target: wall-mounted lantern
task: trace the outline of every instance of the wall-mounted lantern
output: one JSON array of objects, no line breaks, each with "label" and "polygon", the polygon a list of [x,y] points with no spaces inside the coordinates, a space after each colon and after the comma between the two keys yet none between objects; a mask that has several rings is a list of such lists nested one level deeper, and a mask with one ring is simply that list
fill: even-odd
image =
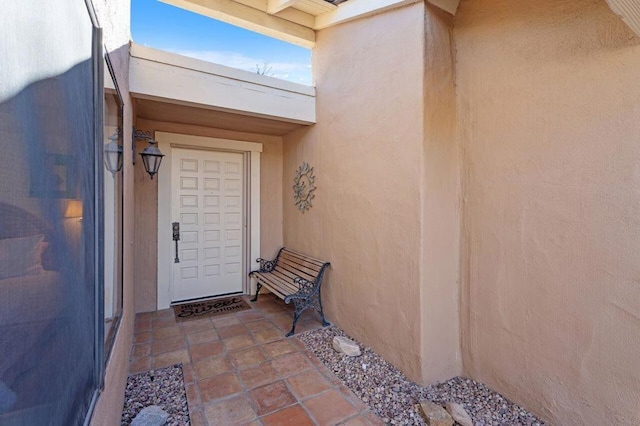
[{"label": "wall-mounted lantern", "polygon": [[123,150],[122,146],[118,144],[119,137],[118,133],[115,133],[109,137],[110,142],[104,146],[104,157],[105,165],[108,171],[112,173],[113,177],[115,178],[116,173],[122,170],[123,162]]},{"label": "wall-mounted lantern", "polygon": [[158,143],[153,139],[149,139],[149,146],[144,149],[142,153],[139,154],[142,156],[143,163],[146,171],[150,176],[153,181],[154,175],[158,172],[161,163],[164,156],[159,149],[155,145]]},{"label": "wall-mounted lantern", "polygon": [[140,154],[146,171],[152,180],[154,176],[158,171],[164,155],[156,146],[157,142],[153,138],[150,132],[146,132],[134,129],[133,134],[134,143],[133,144],[135,150],[135,141],[141,139],[147,140],[149,144]]}]

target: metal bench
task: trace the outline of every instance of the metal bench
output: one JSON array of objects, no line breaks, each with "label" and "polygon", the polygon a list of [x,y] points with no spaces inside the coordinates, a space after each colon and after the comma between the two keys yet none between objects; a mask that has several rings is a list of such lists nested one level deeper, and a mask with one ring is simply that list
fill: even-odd
[{"label": "metal bench", "polygon": [[257,301],[258,295],[263,286],[288,303],[293,302],[295,307],[293,324],[290,332],[286,336],[294,335],[296,324],[302,312],[308,308],[315,308],[321,316],[323,326],[331,325],[325,319],[322,307],[320,288],[325,270],[330,263],[298,253],[283,247],[279,251],[275,259],[270,261],[260,258],[256,261],[260,263],[260,269],[250,272],[249,276],[257,280],[257,290],[253,302]]}]

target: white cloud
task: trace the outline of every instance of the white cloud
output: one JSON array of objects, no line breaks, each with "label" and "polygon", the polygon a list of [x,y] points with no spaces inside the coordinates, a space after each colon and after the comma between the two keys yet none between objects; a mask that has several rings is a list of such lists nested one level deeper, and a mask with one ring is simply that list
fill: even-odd
[{"label": "white cloud", "polygon": [[250,57],[236,52],[216,51],[176,50],[174,49],[163,49],[169,52],[235,68],[251,72],[256,72],[257,65],[262,69],[266,64],[272,71],[268,74],[274,77],[302,84],[311,85],[311,67],[309,63],[303,62],[272,62],[265,58]]}]

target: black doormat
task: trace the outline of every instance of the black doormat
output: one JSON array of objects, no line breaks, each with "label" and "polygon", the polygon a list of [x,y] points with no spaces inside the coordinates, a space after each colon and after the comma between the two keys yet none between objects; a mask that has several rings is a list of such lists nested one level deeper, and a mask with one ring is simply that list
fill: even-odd
[{"label": "black doormat", "polygon": [[224,298],[210,300],[199,302],[191,302],[173,306],[176,322],[179,322],[205,318],[251,309],[251,307],[241,296],[233,296]]}]

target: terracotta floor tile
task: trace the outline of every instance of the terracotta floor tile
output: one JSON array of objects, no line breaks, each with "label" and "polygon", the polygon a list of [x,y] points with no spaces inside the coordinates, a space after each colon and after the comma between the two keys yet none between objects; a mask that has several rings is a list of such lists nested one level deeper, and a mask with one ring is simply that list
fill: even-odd
[{"label": "terracotta floor tile", "polygon": [[257,331],[267,329],[274,329],[275,325],[268,320],[260,320],[258,321],[254,321],[246,323],[245,324],[246,327],[251,331]]},{"label": "terracotta floor tile", "polygon": [[214,341],[200,345],[190,346],[189,349],[191,356],[192,361],[195,362],[207,358],[218,355],[223,353],[224,347],[222,343],[218,341]]},{"label": "terracotta floor tile", "polygon": [[263,354],[258,347],[251,347],[243,350],[235,351],[228,354],[229,358],[234,366],[238,369],[244,369],[257,366],[262,363],[266,360]]},{"label": "terracotta floor tile", "polygon": [[229,326],[221,327],[217,328],[217,332],[221,339],[226,339],[245,334],[249,334],[249,330],[242,324],[237,324]]},{"label": "terracotta floor tile", "polygon": [[210,425],[236,425],[251,421],[257,416],[247,398],[243,395],[239,395],[232,398],[209,404],[205,406],[205,415],[208,420]]},{"label": "terracotta floor tile", "polygon": [[133,359],[137,359],[143,357],[150,356],[151,354],[151,344],[149,343],[142,343],[144,344],[140,344],[132,346],[131,354],[131,358]]},{"label": "terracotta floor tile", "polygon": [[264,426],[313,426],[314,424],[305,411],[300,405],[294,405],[294,406],[286,408],[261,418]]},{"label": "terracotta floor tile", "polygon": [[232,337],[223,341],[226,349],[230,351],[247,347],[255,344],[253,337],[249,334],[245,334]]},{"label": "terracotta floor tile", "polygon": [[331,389],[331,384],[321,375],[315,370],[309,370],[292,377],[290,377],[285,381],[288,383],[294,394],[299,399],[304,399],[311,396],[316,395],[327,390]]},{"label": "terracotta floor tile", "polygon": [[[137,315],[131,355],[130,370],[132,374],[172,365],[182,363],[192,425],[249,425],[253,426],[268,425],[346,424],[353,426],[364,424],[381,424],[379,419],[314,356],[307,351],[303,343],[296,338],[288,339],[283,335],[291,329],[293,308],[271,294],[261,295],[258,303],[251,303],[253,309],[214,317],[176,323],[173,309]],[[305,313],[297,325],[295,334],[321,326],[318,315],[310,311]]]},{"label": "terracotta floor tile", "polygon": [[228,315],[218,316],[212,318],[213,325],[217,328],[230,326],[232,325],[241,324],[240,320],[236,318],[233,314],[226,314]]},{"label": "terracotta floor tile", "polygon": [[270,359],[283,355],[290,353],[296,352],[299,350],[287,339],[284,339],[262,345],[261,348],[266,357]]},{"label": "terracotta floor tile", "polygon": [[339,378],[325,366],[323,365],[319,367],[317,367],[317,368],[320,373],[333,385],[331,386],[341,386],[343,383],[340,378]]},{"label": "terracotta floor tile", "polygon": [[154,312],[153,318],[164,318],[175,317],[175,314],[173,309],[171,308],[170,308]]},{"label": "terracotta floor tile", "polygon": [[151,320],[154,316],[155,312],[143,312],[145,313],[140,313],[136,314],[136,321],[141,320]]},{"label": "terracotta floor tile", "polygon": [[175,315],[170,317],[154,318],[152,321],[152,328],[157,328],[168,327],[177,325],[175,318]]},{"label": "terracotta floor tile", "polygon": [[272,364],[275,370],[282,376],[289,376],[297,374],[313,367],[306,357],[302,353],[296,352],[279,357],[272,360]]},{"label": "terracotta floor tile", "polygon": [[370,426],[371,424],[370,420],[365,417],[366,416],[359,415],[355,417],[345,421],[345,422],[339,424],[342,426]]},{"label": "terracotta floor tile", "polygon": [[153,361],[152,365],[154,369],[166,367],[177,364],[189,364],[190,360],[188,352],[185,348],[180,350],[174,351],[161,354],[153,357]]},{"label": "terracotta floor tile", "polygon": [[253,309],[251,310],[247,310],[240,312],[236,313],[236,318],[237,318],[243,323],[251,322],[252,321],[261,320],[265,318],[264,314],[257,310]]},{"label": "terracotta floor tile", "polygon": [[183,335],[176,336],[164,339],[155,339],[151,344],[153,356],[163,353],[177,350],[182,349],[186,347],[186,340]]},{"label": "terracotta floor tile", "polygon": [[316,422],[320,425],[334,425],[358,413],[355,409],[338,390],[332,390],[303,402],[303,404],[309,411]]},{"label": "terracotta floor tile", "polygon": [[305,349],[301,351],[307,358],[311,363],[313,365],[318,368],[326,368],[323,362],[314,355],[309,351]]},{"label": "terracotta floor tile", "polygon": [[197,386],[193,383],[189,383],[191,384],[186,384],[185,388],[187,397],[188,407],[191,412],[192,407],[196,407],[201,405],[201,403],[197,388]]},{"label": "terracotta floor tile", "polygon": [[139,359],[138,359],[131,362],[129,372],[130,370],[130,374],[136,374],[142,372],[147,371],[151,369],[151,357],[144,357]]},{"label": "terracotta floor tile", "polygon": [[192,364],[185,364],[187,365],[183,365],[183,372],[184,382],[188,384],[189,383],[193,383],[195,379],[194,376],[195,376]]},{"label": "terracotta floor tile", "polygon": [[240,378],[246,387],[250,389],[278,380],[280,377],[270,363],[265,363],[260,366],[240,371],[239,374]]},{"label": "terracotta floor tile", "polygon": [[284,381],[278,381],[255,389],[249,392],[250,397],[257,408],[257,413],[261,416],[296,403],[295,397],[290,393],[285,384]]},{"label": "terracotta floor tile", "polygon": [[314,330],[321,328],[322,328],[322,323],[319,321],[315,320],[311,320],[309,321],[303,321],[299,322],[296,326],[295,332],[296,334],[301,333],[303,333],[307,331]]},{"label": "terracotta floor tile", "polygon": [[149,319],[145,320],[137,320],[134,327],[134,333],[137,333],[151,330],[151,321],[152,320]]},{"label": "terracotta floor tile", "polygon": [[198,380],[198,385],[202,402],[205,404],[210,401],[233,395],[242,391],[242,388],[238,379],[234,373],[226,373],[221,375],[211,377],[206,379]]},{"label": "terracotta floor tile", "polygon": [[285,333],[281,330],[277,328],[270,328],[262,330],[253,333],[258,343],[265,343],[277,340],[285,339]]},{"label": "terracotta floor tile", "polygon": [[211,330],[200,331],[189,334],[187,334],[187,339],[190,345],[196,345],[219,340],[219,337],[217,333],[214,329],[209,329]]},{"label": "terracotta floor tile", "polygon": [[214,329],[213,324],[210,319],[206,318],[207,319],[201,319],[189,321],[180,322],[179,324],[183,329],[186,334],[190,334],[201,331],[210,330]]},{"label": "terracotta floor tile", "polygon": [[189,410],[190,424],[192,426],[206,426],[208,425],[205,419],[204,412],[201,410],[193,412],[192,411],[190,407],[189,406]]},{"label": "terracotta floor tile", "polygon": [[153,339],[164,339],[168,338],[182,335],[182,329],[176,325],[172,326],[153,329],[152,333]]},{"label": "terracotta floor tile", "polygon": [[293,317],[285,313],[281,314],[279,314],[271,316],[270,319],[273,323],[277,325],[279,328],[290,329],[293,323]]},{"label": "terracotta floor tile", "polygon": [[347,387],[342,384],[338,389],[346,398],[356,409],[358,411],[362,412],[368,410],[369,406],[363,402],[360,398]]},{"label": "terracotta floor tile", "polygon": [[201,360],[195,363],[194,367],[195,375],[198,380],[210,377],[224,373],[232,370],[232,366],[228,359],[224,356],[219,356],[217,357],[213,357]]},{"label": "terracotta floor tile", "polygon": [[148,342],[151,338],[151,332],[149,331],[144,331],[146,332],[142,332],[134,334],[133,341],[134,344],[143,343]]},{"label": "terracotta floor tile", "polygon": [[283,301],[282,304],[276,302],[276,303],[271,302],[271,301],[263,303],[260,303],[260,297],[258,300],[259,306],[258,306],[263,313],[270,314],[278,314],[282,312],[287,310],[286,306]]}]

